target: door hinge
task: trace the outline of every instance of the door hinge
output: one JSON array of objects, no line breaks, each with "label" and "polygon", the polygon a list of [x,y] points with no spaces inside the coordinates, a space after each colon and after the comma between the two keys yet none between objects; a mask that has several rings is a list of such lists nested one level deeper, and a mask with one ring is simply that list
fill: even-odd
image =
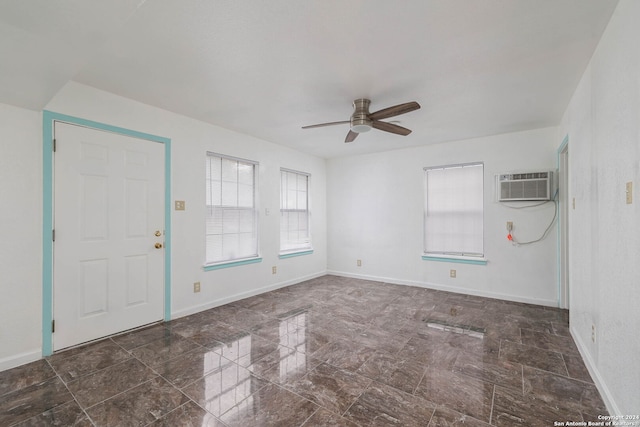
[{"label": "door hinge", "polygon": [[53,139],[53,145],[52,143],[53,151],[54,152],[56,152],[57,148],[57,143],[56,139]]},{"label": "door hinge", "polygon": [[54,333],[55,331],[55,320],[52,320],[51,328],[51,332]]},{"label": "door hinge", "polygon": [[55,241],[55,229],[53,229],[52,232],[52,241],[56,242]]}]

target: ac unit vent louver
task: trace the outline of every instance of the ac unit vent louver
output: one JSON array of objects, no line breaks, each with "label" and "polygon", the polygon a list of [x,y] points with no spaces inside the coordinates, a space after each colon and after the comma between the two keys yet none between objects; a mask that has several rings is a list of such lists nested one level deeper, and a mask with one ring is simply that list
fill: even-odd
[{"label": "ac unit vent louver", "polygon": [[552,195],[553,171],[546,171],[544,172],[518,173],[506,174],[500,174],[498,182],[499,186],[499,201],[503,202],[512,201],[537,201],[550,200]]}]

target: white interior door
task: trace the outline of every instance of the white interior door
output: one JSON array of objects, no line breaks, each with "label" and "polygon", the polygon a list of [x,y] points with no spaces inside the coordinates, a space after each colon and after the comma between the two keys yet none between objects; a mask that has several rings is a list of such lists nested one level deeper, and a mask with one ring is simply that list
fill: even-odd
[{"label": "white interior door", "polygon": [[54,251],[53,296],[55,331],[53,335],[53,349],[57,350],[163,319],[164,295],[164,145],[159,143],[64,123],[56,122],[54,128],[56,144],[54,159]]}]

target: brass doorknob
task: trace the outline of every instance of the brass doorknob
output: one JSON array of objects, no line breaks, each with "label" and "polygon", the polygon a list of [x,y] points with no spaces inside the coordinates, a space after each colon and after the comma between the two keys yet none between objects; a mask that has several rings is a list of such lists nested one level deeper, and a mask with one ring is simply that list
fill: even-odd
[{"label": "brass doorknob", "polygon": [[155,243],[155,248],[158,249],[162,248],[163,245],[160,243]]},{"label": "brass doorknob", "polygon": [[156,230],[154,234],[158,237],[162,235],[162,232],[160,230]]}]

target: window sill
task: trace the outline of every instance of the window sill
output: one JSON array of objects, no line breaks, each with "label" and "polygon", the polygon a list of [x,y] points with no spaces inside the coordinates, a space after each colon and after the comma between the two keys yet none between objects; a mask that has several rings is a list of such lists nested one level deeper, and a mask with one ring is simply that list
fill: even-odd
[{"label": "window sill", "polygon": [[227,268],[256,263],[262,262],[262,257],[257,257],[255,258],[243,259],[241,260],[225,262],[214,264],[208,264],[203,267],[204,271],[209,271]]},{"label": "window sill", "polygon": [[279,254],[279,259],[283,259],[295,257],[299,256],[310,255],[314,253],[313,249],[308,250],[307,248],[307,250],[303,250],[292,252],[288,252]]},{"label": "window sill", "polygon": [[431,255],[423,255],[422,259],[426,261],[432,261],[445,262],[466,264],[481,265],[485,265],[489,262],[486,258],[482,257],[459,256],[451,255],[437,255],[433,254]]}]

